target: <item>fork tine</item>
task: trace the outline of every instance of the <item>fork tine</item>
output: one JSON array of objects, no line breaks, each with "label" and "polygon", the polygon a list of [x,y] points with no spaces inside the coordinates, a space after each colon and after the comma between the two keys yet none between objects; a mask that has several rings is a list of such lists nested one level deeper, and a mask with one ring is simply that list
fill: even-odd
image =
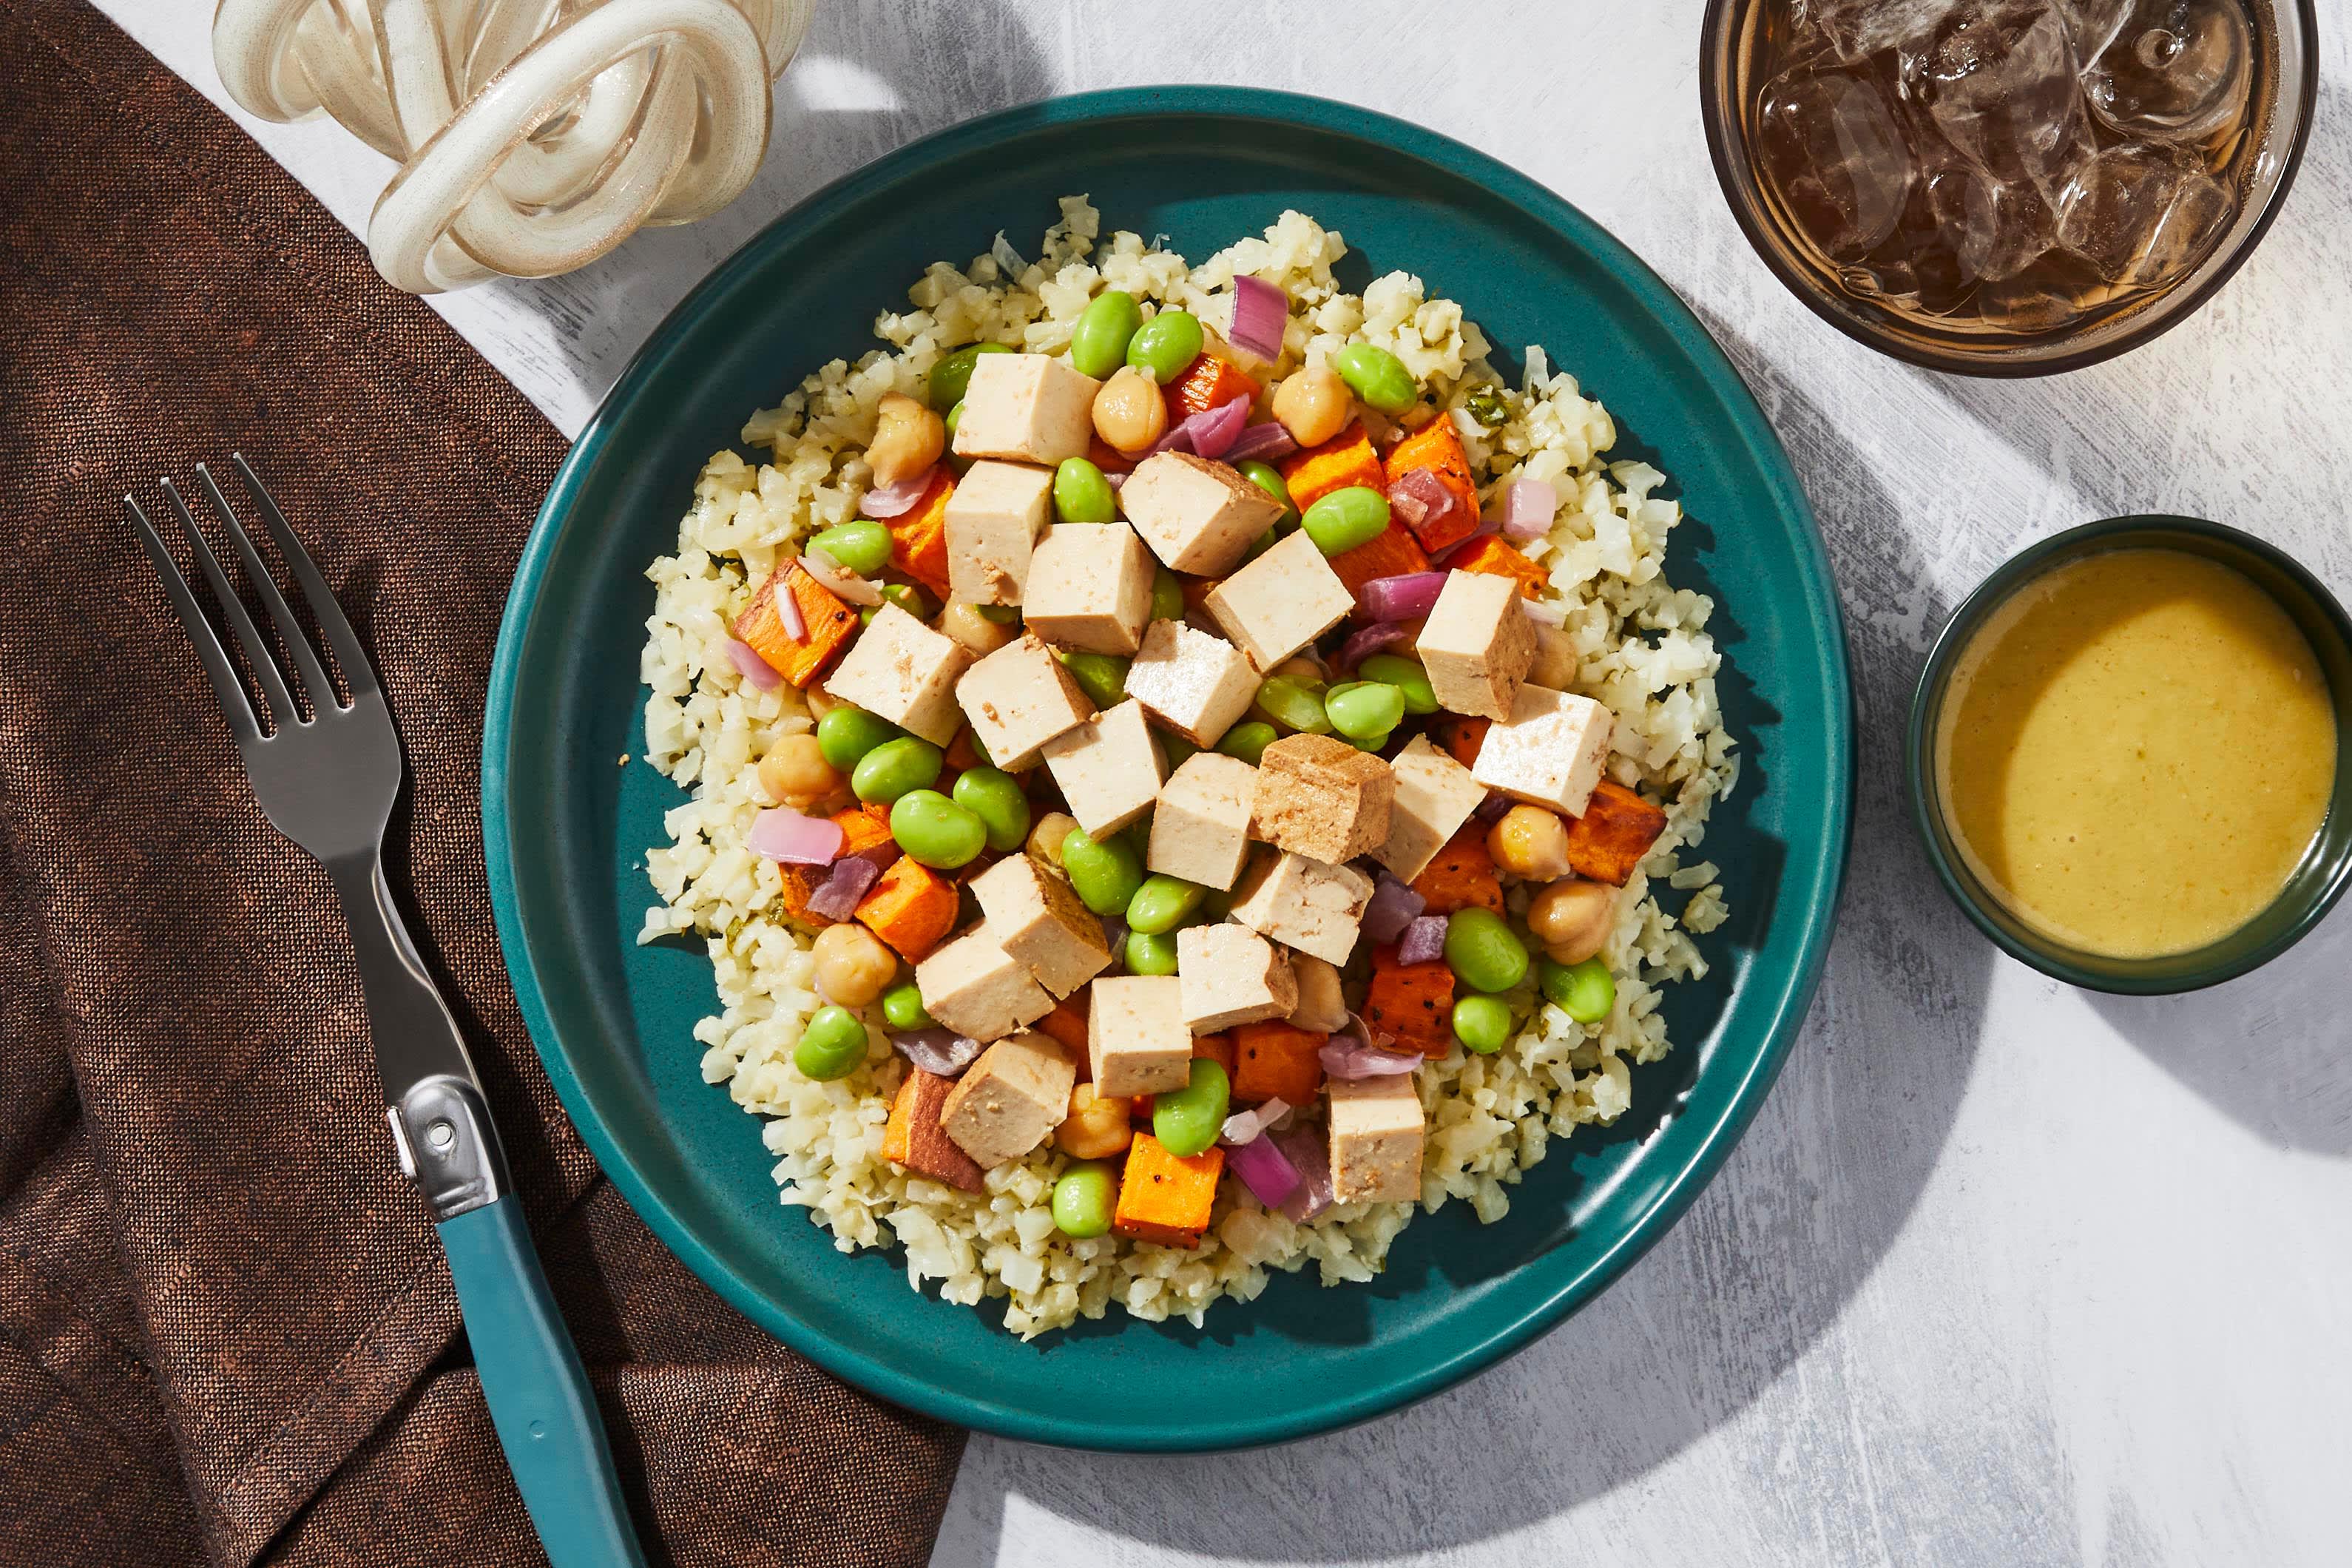
[{"label": "fork tine", "polygon": [[167,596],[186,630],[219,701],[234,739],[241,747],[260,740],[259,729],[245,689],[236,668],[201,610],[189,585],[148,516],[131,495],[123,499]]},{"label": "fork tine", "polygon": [[289,563],[310,610],[341,667],[355,701],[363,694],[380,689],[373,663],[340,606],[336,597],[259,477],[241,453],[232,453],[232,460],[258,507],[279,552]]},{"label": "fork tine", "polygon": [[274,713],[274,722],[281,729],[300,722],[299,710],[268,647],[202,533],[173,481],[167,477],[159,482],[162,489],[173,507],[196,558]]},{"label": "fork tine", "polygon": [[271,574],[262,561],[250,538],[205,464],[197,463],[194,472],[213,504],[226,521],[229,535],[244,564],[248,578],[257,584],[267,607],[297,667],[299,680],[306,689],[314,712],[340,707],[340,700],[324,667]]}]

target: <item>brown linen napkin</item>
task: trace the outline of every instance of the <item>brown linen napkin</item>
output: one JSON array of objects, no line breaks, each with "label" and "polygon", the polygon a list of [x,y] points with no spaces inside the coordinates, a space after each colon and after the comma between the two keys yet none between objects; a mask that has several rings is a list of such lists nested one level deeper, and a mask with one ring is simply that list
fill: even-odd
[{"label": "brown linen napkin", "polygon": [[242,448],[271,480],[376,657],[404,736],[415,782],[392,842],[397,880],[486,1079],[549,1272],[598,1387],[625,1481],[655,1562],[914,1564],[928,1556],[962,1437],[845,1388],[767,1338],[688,1275],[616,1197],[561,1110],[521,1026],[488,916],[478,805],[479,722],[493,638],[513,562],[564,442],[427,308],[379,282],[355,240],[221,114],[78,0],[0,0],[0,481],[15,526],[0,584],[0,1564],[541,1563],[466,1359],[451,1286],[420,1202],[394,1164],[351,954],[323,873],[264,823],[187,643],[121,515],[121,495]]}]

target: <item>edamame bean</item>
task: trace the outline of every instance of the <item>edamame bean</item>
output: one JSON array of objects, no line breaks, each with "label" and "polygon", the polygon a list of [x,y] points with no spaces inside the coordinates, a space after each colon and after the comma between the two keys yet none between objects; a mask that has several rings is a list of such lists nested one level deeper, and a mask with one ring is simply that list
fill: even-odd
[{"label": "edamame bean", "polygon": [[1511,1038],[1513,1018],[1508,1005],[1496,996],[1469,994],[1455,1002],[1452,1014],[1453,1031],[1467,1050],[1490,1056],[1499,1051]]},{"label": "edamame bean", "polygon": [[1188,311],[1165,309],[1138,328],[1127,344],[1126,363],[1150,376],[1156,384],[1164,386],[1181,376],[1202,353],[1204,339],[1201,322]]},{"label": "edamame bean", "polygon": [[1081,828],[1073,828],[1062,846],[1062,866],[1074,889],[1089,910],[1098,915],[1122,915],[1144,879],[1140,859],[1132,847],[1116,834],[1097,842]]},{"label": "edamame bean", "polygon": [[869,752],[904,734],[898,727],[862,709],[845,704],[830,710],[818,721],[816,731],[824,759],[839,773],[849,773]]},{"label": "edamame bean", "polygon": [[1334,358],[1334,367],[1351,392],[1366,405],[1390,416],[1401,414],[1416,403],[1419,395],[1412,375],[1396,354],[1369,342],[1355,342],[1343,347]]},{"label": "edamame bean", "polygon": [[910,792],[929,787],[937,779],[943,761],[940,750],[928,742],[910,736],[902,736],[873,747],[857,761],[851,772],[852,790],[862,802],[892,804]]},{"label": "edamame bean", "polygon": [[1615,983],[1605,963],[1596,956],[1572,965],[1563,965],[1545,958],[1539,966],[1539,984],[1544,995],[1579,1023],[1591,1024],[1607,1018],[1614,1009]]},{"label": "edamame bean", "polygon": [[1378,753],[1385,748],[1392,734],[1392,731],[1383,731],[1372,735],[1359,737],[1341,736],[1348,743],[1367,753]]},{"label": "edamame bean", "polygon": [[1155,568],[1151,599],[1150,618],[1154,620],[1182,618],[1187,612],[1181,584],[1175,574],[1163,565]]},{"label": "edamame bean", "polygon": [[1388,528],[1391,509],[1385,496],[1379,490],[1365,486],[1353,486],[1332,491],[1315,501],[1302,515],[1301,525],[1324,556],[1336,556],[1370,542]]},{"label": "edamame bean", "polygon": [[1285,511],[1275,526],[1277,531],[1297,522],[1299,515],[1282,474],[1270,464],[1254,459],[1244,461],[1237,466],[1240,473],[1284,505]]},{"label": "edamame bean", "polygon": [[865,577],[879,573],[889,562],[893,543],[887,530],[879,522],[860,519],[822,531],[809,542],[846,570]]},{"label": "edamame bean", "polygon": [[892,1028],[904,1031],[933,1027],[935,1022],[926,1009],[918,983],[910,979],[891,986],[883,993],[880,1003],[886,1019]]},{"label": "edamame bean", "polygon": [[1184,1089],[1157,1095],[1153,1110],[1153,1133],[1167,1152],[1181,1158],[1200,1154],[1214,1144],[1230,1109],[1230,1082],[1221,1064],[1203,1057],[1192,1061],[1190,1080]]},{"label": "edamame bean", "polygon": [[929,400],[933,410],[945,411],[953,409],[962,402],[977,359],[982,353],[999,353],[1013,352],[1009,345],[993,342],[982,342],[959,349],[937,361],[930,374],[928,387]]},{"label": "edamame bean", "polygon": [[1021,620],[1021,611],[1017,605],[974,605],[970,607],[982,618],[996,625],[1018,625]]},{"label": "edamame bean", "polygon": [[1125,966],[1129,973],[1139,975],[1172,975],[1178,972],[1178,951],[1174,935],[1166,933],[1153,933],[1129,931],[1124,947]]},{"label": "edamame bean", "polygon": [[863,1064],[867,1046],[866,1029],[861,1020],[849,1008],[829,1004],[810,1016],[793,1052],[794,1066],[807,1078],[822,1081],[842,1079]]},{"label": "edamame bean", "polygon": [[954,782],[950,798],[982,821],[989,848],[1007,853],[1020,847],[1029,834],[1032,809],[1017,780],[992,765],[967,770]]},{"label": "edamame bean", "polygon": [[1162,733],[1157,737],[1164,753],[1168,770],[1171,773],[1201,749],[1181,736],[1171,733]]},{"label": "edamame bean", "polygon": [[1140,884],[1129,904],[1124,917],[1131,931],[1159,934],[1174,931],[1201,901],[1206,890],[1202,886],[1167,874],[1152,874]]},{"label": "edamame bean", "polygon": [[1256,697],[1256,706],[1285,729],[1305,733],[1327,733],[1332,726],[1325,711],[1321,689],[1276,676],[1263,681]]},{"label": "edamame bean", "polygon": [[1064,459],[1058,466],[1051,490],[1057,520],[1064,523],[1108,523],[1115,517],[1115,495],[1100,468],[1083,457]]},{"label": "edamame bean", "polygon": [[988,831],[981,817],[934,789],[918,787],[899,795],[890,809],[891,836],[913,860],[933,868],[950,869],[968,864],[987,846]]},{"label": "edamame bean", "polygon": [[1261,721],[1246,721],[1232,726],[1219,741],[1216,750],[1222,753],[1238,758],[1256,766],[1260,763],[1265,749],[1277,738],[1274,726]]},{"label": "edamame bean", "polygon": [[887,584],[881,586],[880,593],[886,601],[897,605],[919,620],[929,621],[937,612],[937,607],[920,587],[910,584]]},{"label": "edamame bean", "polygon": [[1125,680],[1130,660],[1126,657],[1076,650],[1061,655],[1064,665],[1081,689],[1098,709],[1108,710],[1126,700]]},{"label": "edamame bean", "polygon": [[1425,668],[1416,660],[1394,654],[1376,654],[1364,658],[1357,668],[1360,679],[1396,686],[1403,694],[1406,713],[1424,716],[1440,710]]},{"label": "edamame bean", "polygon": [[1114,1216],[1118,1187],[1108,1165],[1088,1162],[1073,1164],[1057,1179],[1052,1191],[1051,1206],[1056,1228],[1077,1240],[1099,1237],[1108,1232]]},{"label": "edamame bean", "polygon": [[1385,737],[1402,721],[1407,709],[1403,692],[1397,687],[1376,681],[1366,680],[1345,683],[1331,688],[1325,700],[1325,710],[1331,725],[1340,735],[1354,742]]},{"label": "edamame bean", "polygon": [[1096,297],[1086,308],[1074,327],[1070,345],[1070,361],[1074,369],[1098,381],[1109,378],[1127,360],[1129,343],[1141,324],[1140,310],[1133,294],[1112,289]]},{"label": "edamame bean", "polygon": [[1444,957],[1458,979],[1474,990],[1492,994],[1508,990],[1524,980],[1528,965],[1528,951],[1501,917],[1484,908],[1471,907],[1451,914],[1444,943]]}]

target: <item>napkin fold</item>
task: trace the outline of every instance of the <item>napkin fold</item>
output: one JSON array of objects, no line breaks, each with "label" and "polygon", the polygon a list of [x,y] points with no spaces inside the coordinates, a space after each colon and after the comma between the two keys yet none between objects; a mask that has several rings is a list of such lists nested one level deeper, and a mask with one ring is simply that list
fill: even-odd
[{"label": "napkin fold", "polygon": [[541,1563],[471,1373],[451,1285],[420,1200],[394,1163],[352,958],[324,873],[265,823],[191,649],[122,516],[121,496],[242,449],[269,479],[376,658],[408,751],[413,783],[389,839],[397,885],[486,1080],[543,1258],[595,1383],[630,1499],[655,1563],[908,1564],[928,1557],[962,1436],[845,1388],[739,1317],[662,1247],[605,1182],[562,1110],[521,1026],[489,917],[478,810],[480,720],[494,637],[513,563],[566,443],[426,306],[381,283],[358,242],[227,119],[79,0],[0,0],[0,481],[12,547],[0,565],[0,1564]]}]

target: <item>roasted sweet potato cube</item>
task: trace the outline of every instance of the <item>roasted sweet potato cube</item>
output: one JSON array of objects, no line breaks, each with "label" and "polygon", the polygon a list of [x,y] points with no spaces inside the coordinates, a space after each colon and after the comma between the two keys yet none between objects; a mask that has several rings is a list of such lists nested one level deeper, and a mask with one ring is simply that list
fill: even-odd
[{"label": "roasted sweet potato cube", "polygon": [[943,603],[951,598],[946,542],[945,510],[955,483],[944,463],[935,470],[931,480],[917,505],[887,526],[893,541],[892,562],[898,570],[932,592]]},{"label": "roasted sweet potato cube", "polygon": [[1197,1247],[1208,1225],[1224,1161],[1223,1147],[1213,1146],[1199,1156],[1179,1157],[1170,1153],[1150,1132],[1138,1131],[1129,1151],[1114,1218],[1116,1233],[1134,1239],[1182,1247]]},{"label": "roasted sweet potato cube", "polygon": [[833,814],[829,819],[844,829],[844,843],[839,855],[844,858],[888,847],[895,850],[896,846],[890,830],[887,807],[877,804],[865,804]]},{"label": "roasted sweet potato cube", "polygon": [[1122,474],[1132,471],[1135,465],[1133,460],[1111,447],[1097,436],[1090,438],[1087,458],[1107,474]]},{"label": "roasted sweet potato cube", "polygon": [[885,872],[856,908],[856,917],[909,963],[922,961],[953,929],[961,899],[955,884],[909,857],[901,857]]},{"label": "roasted sweet potato cube", "polygon": [[1549,580],[1545,568],[1531,560],[1500,536],[1490,535],[1472,542],[1448,560],[1447,568],[1511,577],[1519,583],[1522,595],[1530,599],[1538,598]]},{"label": "roasted sweet potato cube", "polygon": [[1486,843],[1486,824],[1474,819],[1457,831],[1410,886],[1425,900],[1424,914],[1451,914],[1465,908],[1480,907],[1503,914],[1504,901],[1498,878]]},{"label": "roasted sweet potato cube", "polygon": [[1568,822],[1567,848],[1570,867],[1578,875],[1622,887],[1667,825],[1666,812],[1623,787],[1605,779],[1597,784],[1583,815]]},{"label": "roasted sweet potato cube", "polygon": [[831,868],[793,864],[779,865],[781,882],[781,901],[787,920],[810,931],[820,931],[836,922],[827,917],[812,912],[807,909],[808,900],[829,878]]},{"label": "roasted sweet potato cube", "polygon": [[1457,501],[1441,528],[1434,519],[1413,531],[1424,549],[1439,551],[1467,537],[1478,526],[1479,500],[1469,460],[1450,416],[1441,416],[1423,429],[1406,437],[1389,452],[1384,467],[1385,482],[1391,487],[1409,471],[1428,470]]},{"label": "roasted sweet potato cube", "polygon": [[1074,1062],[1078,1084],[1091,1082],[1091,1060],[1088,1049],[1088,1014],[1090,992],[1083,986],[1067,998],[1056,1004],[1054,1010],[1032,1026],[1057,1041]]},{"label": "roasted sweet potato cube", "polygon": [[981,1191],[984,1183],[984,1171],[949,1138],[940,1123],[940,1110],[955,1081],[913,1068],[896,1096],[885,1128],[883,1152],[886,1158],[909,1170],[970,1192]]},{"label": "roasted sweet potato cube", "polygon": [[[846,646],[858,626],[856,612],[834,594],[789,562],[768,577],[735,622],[734,636],[750,646],[791,684],[805,688]],[[781,587],[790,592],[800,613],[805,637],[793,637],[776,606],[775,595]]]},{"label": "roasted sweet potato cube", "polygon": [[1432,742],[1465,768],[1473,767],[1491,721],[1483,717],[1472,715],[1443,714],[1432,721],[1428,732]]},{"label": "roasted sweet potato cube", "polygon": [[1236,1046],[1230,1031],[1193,1037],[1193,1055],[1194,1058],[1213,1060],[1225,1071],[1230,1085],[1236,1069]]},{"label": "roasted sweet potato cube", "polygon": [[1431,569],[1427,554],[1402,522],[1392,521],[1381,533],[1361,546],[1328,559],[1328,564],[1351,594],[1360,594],[1364,583],[1377,578],[1414,574]]},{"label": "roasted sweet potato cube", "polygon": [[1211,410],[1240,396],[1255,402],[1262,391],[1260,384],[1236,366],[1213,353],[1203,353],[1180,375],[1162,390],[1169,426],[1172,427],[1192,416]]},{"label": "roasted sweet potato cube", "polygon": [[1372,975],[1362,1016],[1366,1025],[1433,1058],[1444,1056],[1451,1046],[1454,975],[1442,958],[1413,964],[1399,963],[1393,944],[1374,949]]},{"label": "roasted sweet potato cube", "polygon": [[1325,1073],[1318,1052],[1329,1037],[1323,1033],[1301,1028],[1281,1019],[1238,1026],[1232,1031],[1237,1060],[1233,1073],[1232,1100],[1255,1105],[1276,1098],[1292,1106],[1312,1105],[1321,1088]]},{"label": "roasted sweet potato cube", "polygon": [[1279,465],[1295,506],[1302,511],[1325,495],[1339,489],[1360,486],[1385,492],[1385,476],[1370,440],[1360,423],[1351,423],[1337,436],[1318,447],[1304,448],[1281,460]]}]

